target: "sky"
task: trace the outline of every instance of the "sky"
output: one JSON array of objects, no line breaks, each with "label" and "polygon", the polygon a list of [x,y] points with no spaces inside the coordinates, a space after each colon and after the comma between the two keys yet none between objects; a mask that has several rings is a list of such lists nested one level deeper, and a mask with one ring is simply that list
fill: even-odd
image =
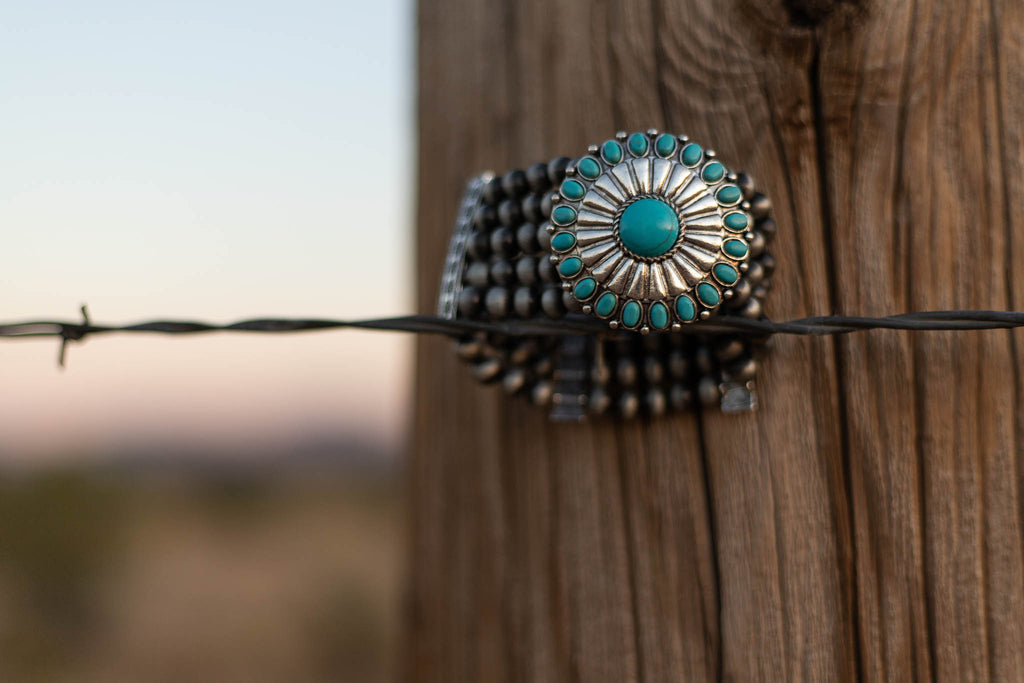
[{"label": "sky", "polygon": [[[77,318],[79,305],[87,303],[93,322],[118,323],[157,318],[200,319],[221,322],[257,316],[312,317],[386,316],[412,312],[413,84],[412,0],[297,2],[63,2],[7,3],[0,19],[0,321]],[[0,340],[0,458],[30,460],[101,455],[113,447],[152,440],[202,446],[286,441],[310,434],[349,435],[398,447],[404,438],[410,402],[411,340],[394,333],[335,331],[282,336],[100,337],[69,347],[67,369],[57,368],[54,340]]]}]

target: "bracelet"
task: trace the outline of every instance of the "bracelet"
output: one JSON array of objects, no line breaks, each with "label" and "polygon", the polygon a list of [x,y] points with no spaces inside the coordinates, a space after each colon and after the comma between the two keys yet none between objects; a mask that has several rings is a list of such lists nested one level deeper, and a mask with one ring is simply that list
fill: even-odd
[{"label": "bracelet", "polygon": [[438,301],[438,316],[450,320],[491,321],[545,318],[559,320],[598,319],[606,322],[606,331],[595,334],[511,336],[482,331],[458,338],[454,349],[481,382],[499,383],[508,394],[526,394],[535,405],[550,406],[552,420],[579,421],[588,415],[651,416],[717,405],[725,412],[745,412],[755,408],[756,353],[764,341],[754,337],[700,333],[701,323],[724,314],[760,320],[776,262],[766,248],[776,231],[768,198],[757,191],[750,176],[729,170],[714,154],[689,138],[650,131],[618,135],[575,159],[561,157],[500,175],[484,173],[468,181],[447,251]]}]

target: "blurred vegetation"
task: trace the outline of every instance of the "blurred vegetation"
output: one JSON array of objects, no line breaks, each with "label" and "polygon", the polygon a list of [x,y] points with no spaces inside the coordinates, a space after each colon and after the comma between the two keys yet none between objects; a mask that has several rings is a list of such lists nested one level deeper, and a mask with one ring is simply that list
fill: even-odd
[{"label": "blurred vegetation", "polygon": [[78,471],[12,476],[0,480],[0,681],[275,681],[390,681],[397,637],[402,538],[402,517],[396,482],[391,478],[354,479],[337,472],[326,476],[288,477],[280,473],[171,476]]},{"label": "blurred vegetation", "polygon": [[121,550],[126,497],[123,490],[77,472],[59,472],[15,481],[7,481],[0,485],[0,578],[8,587],[5,603],[7,628],[0,632],[0,643],[5,667],[35,677],[66,662],[76,649],[88,646],[88,637],[95,620],[96,583]]}]

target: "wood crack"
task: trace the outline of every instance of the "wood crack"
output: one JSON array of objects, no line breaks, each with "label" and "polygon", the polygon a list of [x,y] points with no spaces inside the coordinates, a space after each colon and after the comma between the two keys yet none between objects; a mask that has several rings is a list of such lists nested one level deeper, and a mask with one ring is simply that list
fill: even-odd
[{"label": "wood crack", "polygon": [[[837,396],[837,408],[839,416],[840,454],[843,474],[850,548],[848,553],[839,552],[840,557],[849,557],[850,566],[842,571],[842,575],[849,584],[849,595],[844,598],[851,615],[853,634],[853,659],[855,679],[860,680],[863,675],[864,664],[862,660],[863,638],[857,577],[857,545],[855,529],[855,514],[852,484],[852,461],[849,428],[849,410],[847,404],[848,387],[843,370],[843,350],[845,342],[840,336],[831,341]],[[828,189],[828,172],[827,127],[821,90],[821,53],[820,34],[814,37],[813,54],[808,75],[811,92],[822,228],[827,257],[830,261],[826,270],[830,306],[833,313],[839,313],[837,274],[839,261],[834,244],[834,233],[832,199]]]}]

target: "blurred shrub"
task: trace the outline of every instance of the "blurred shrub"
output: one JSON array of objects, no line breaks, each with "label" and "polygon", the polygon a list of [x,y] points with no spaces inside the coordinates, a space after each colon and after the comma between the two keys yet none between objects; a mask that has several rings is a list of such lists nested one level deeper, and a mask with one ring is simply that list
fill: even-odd
[{"label": "blurred shrub", "polygon": [[0,644],[4,671],[41,671],[59,665],[87,640],[88,631],[94,620],[95,583],[122,547],[125,494],[123,488],[74,472],[55,472],[0,482],[0,589],[7,612],[2,619],[7,628],[0,628]]}]

